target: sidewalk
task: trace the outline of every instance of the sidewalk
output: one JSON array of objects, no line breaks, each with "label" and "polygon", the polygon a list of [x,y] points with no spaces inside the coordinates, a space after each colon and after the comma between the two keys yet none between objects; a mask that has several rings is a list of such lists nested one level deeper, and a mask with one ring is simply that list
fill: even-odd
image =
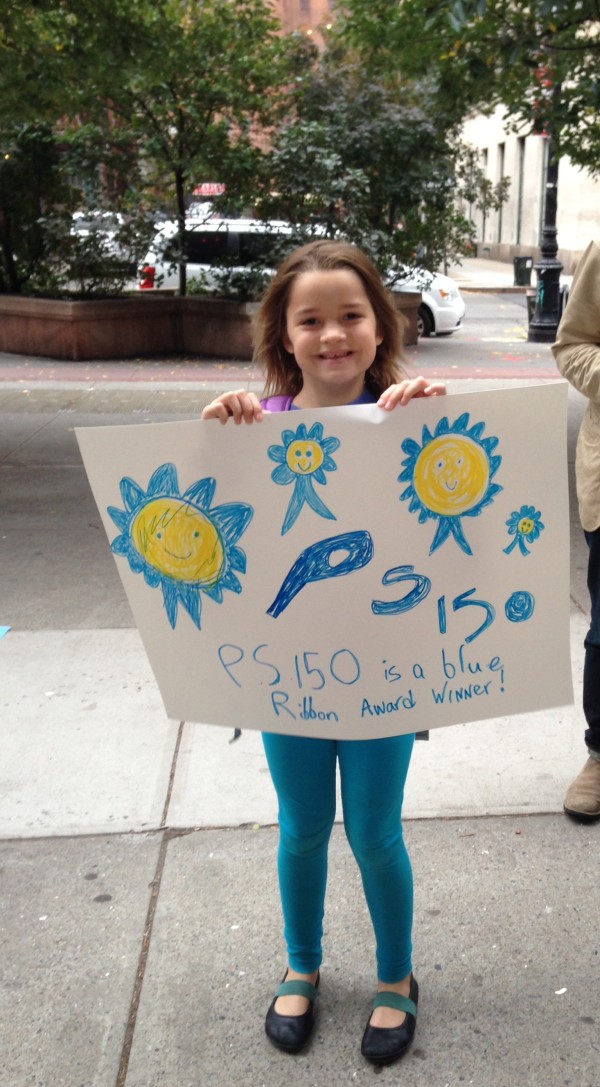
[{"label": "sidewalk", "polygon": [[[528,289],[523,286],[516,286],[514,282],[514,268],[512,263],[497,261],[482,257],[467,257],[458,262],[449,265],[447,274],[457,281],[462,290],[483,292],[494,291],[524,293]],[[531,281],[535,287],[536,275],[535,270],[532,270]]]},{"label": "sidewalk", "polygon": [[[4,713],[0,800],[0,928],[4,983],[0,997],[0,1087],[283,1087],[292,1076],[298,1087],[367,1084],[378,1073],[382,1083],[410,1082],[419,1087],[472,1084],[482,1087],[598,1087],[597,1023],[600,1019],[597,941],[588,917],[598,914],[598,827],[576,825],[561,814],[564,789],[583,762],[581,699],[582,642],[587,625],[585,546],[572,503],[572,650],[576,703],[551,712],[437,730],[415,749],[405,806],[406,831],[416,875],[415,967],[422,991],[416,1046],[402,1064],[376,1072],[360,1058],[359,1045],[374,985],[370,927],[354,862],[339,826],[332,843],[320,1017],[310,1049],[295,1059],[269,1048],[261,1024],[284,965],[275,870],[277,809],[258,734],[246,732],[232,745],[229,730],[167,722],[83,473],[73,433],[75,426],[191,417],[223,386],[224,372],[218,360],[199,364],[200,381],[165,374],[138,362],[135,380],[98,377],[94,381],[48,377],[25,381],[10,371],[20,360],[0,355],[0,455],[2,588],[0,622],[13,628],[0,639],[0,700]],[[571,462],[584,400],[569,395],[569,457]],[[444,343],[447,368],[458,365],[466,343]],[[252,383],[248,369],[231,369],[227,379]],[[461,378],[455,388],[483,388],[482,379]],[[425,354],[436,366],[441,342],[432,341]],[[532,349],[528,358],[534,369],[543,362]]]}]

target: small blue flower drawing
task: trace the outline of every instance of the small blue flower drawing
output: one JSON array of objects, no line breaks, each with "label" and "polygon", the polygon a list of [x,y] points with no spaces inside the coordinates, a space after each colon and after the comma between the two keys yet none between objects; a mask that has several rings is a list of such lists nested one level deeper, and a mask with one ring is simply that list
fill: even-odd
[{"label": "small blue flower drawing", "polygon": [[308,432],[306,426],[302,422],[295,431],[286,429],[282,433],[282,445],[271,445],[268,450],[268,457],[278,465],[270,475],[274,482],[283,486],[293,484],[294,488],[288,507],[281,531],[282,536],[289,531],[296,521],[304,504],[308,505],[320,516],[327,519],[336,520],[335,516],[317,494],[314,488],[314,484],[327,485],[326,472],[337,471],[337,466],[331,455],[341,444],[337,437],[323,438],[323,424],[315,423]]},{"label": "small blue flower drawing", "polygon": [[522,555],[531,554],[526,545],[536,541],[545,527],[541,520],[541,511],[536,511],[534,506],[522,505],[519,511],[513,511],[509,519],[505,522],[508,528],[509,535],[514,536],[513,542],[503,549],[506,554],[510,554],[518,545]]}]

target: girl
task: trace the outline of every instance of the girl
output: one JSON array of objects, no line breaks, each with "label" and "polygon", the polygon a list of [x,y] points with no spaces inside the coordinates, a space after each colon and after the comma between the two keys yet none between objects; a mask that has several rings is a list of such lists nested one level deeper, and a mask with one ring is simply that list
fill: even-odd
[{"label": "girl", "polygon": [[[289,967],[267,1013],[265,1027],[269,1039],[284,1052],[297,1053],[311,1036],[318,987],[329,839],[335,818],[336,765],[339,761],[345,832],[359,866],[376,940],[378,991],[362,1040],[362,1055],[375,1064],[388,1064],[405,1054],[415,1034],[418,993],[411,962],[413,894],[411,865],[402,836],[401,808],[414,735],[364,741],[340,741],[263,733],[264,748],[279,803],[280,838],[278,868]],[[384,411],[407,405],[413,397],[443,395],[446,387],[422,377],[408,379],[399,368],[402,344],[400,319],[373,263],[354,245],[333,241],[316,241],[297,250],[286,259],[266,291],[256,322],[255,359],[266,369],[265,401],[242,389],[223,394],[205,408],[201,418],[248,423],[260,422],[264,411],[285,411],[376,402]]]}]

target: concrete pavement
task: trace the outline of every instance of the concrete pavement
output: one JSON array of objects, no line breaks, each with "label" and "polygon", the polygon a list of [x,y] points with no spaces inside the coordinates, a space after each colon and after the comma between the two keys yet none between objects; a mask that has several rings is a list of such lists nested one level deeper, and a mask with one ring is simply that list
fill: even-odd
[{"label": "concrete pavement", "polygon": [[[447,273],[450,277],[455,279],[463,290],[481,292],[491,292],[496,291],[522,293],[527,289],[514,283],[514,268],[512,263],[501,262],[483,257],[463,258],[462,261],[451,262],[447,269]],[[536,278],[536,273],[533,267],[530,274],[531,286],[535,288]]]},{"label": "concrete pavement", "polygon": [[[320,1018],[309,1050],[290,1059],[268,1046],[261,1023],[284,963],[275,872],[276,806],[258,735],[247,732],[233,745],[228,730],[167,722],[83,473],[73,431],[75,426],[188,418],[229,382],[259,384],[251,367],[206,360],[140,360],[133,364],[69,364],[0,355],[1,612],[0,697],[4,719],[0,782],[0,939],[3,947],[0,1086],[5,1087],[185,1087],[281,1087],[291,1076],[300,1087],[404,1081],[427,1087],[472,1083],[481,1087],[596,1087],[600,1084],[598,948],[589,918],[598,916],[598,826],[579,826],[561,815],[563,792],[584,761],[581,697],[582,640],[586,629],[585,547],[572,498],[571,625],[575,704],[546,713],[437,730],[415,750],[405,805],[406,829],[416,874],[415,964],[422,991],[416,1046],[400,1065],[377,1072],[360,1058],[359,1045],[374,984],[371,935],[358,876],[340,827],[333,836]],[[557,378],[547,347],[527,343],[524,298],[509,291],[504,299],[469,296],[466,327],[452,338],[421,342],[411,360],[462,389]],[[569,397],[569,468],[584,400],[572,391]]]}]

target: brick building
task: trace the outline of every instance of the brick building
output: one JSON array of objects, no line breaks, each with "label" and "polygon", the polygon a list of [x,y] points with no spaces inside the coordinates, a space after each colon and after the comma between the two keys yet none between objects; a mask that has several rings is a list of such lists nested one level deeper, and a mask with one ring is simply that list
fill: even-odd
[{"label": "brick building", "polygon": [[321,26],[325,27],[331,22],[332,12],[335,5],[335,0],[273,0],[273,6],[281,22],[284,33],[299,30],[310,36],[314,36],[315,40],[320,43],[322,39],[319,30]]}]

